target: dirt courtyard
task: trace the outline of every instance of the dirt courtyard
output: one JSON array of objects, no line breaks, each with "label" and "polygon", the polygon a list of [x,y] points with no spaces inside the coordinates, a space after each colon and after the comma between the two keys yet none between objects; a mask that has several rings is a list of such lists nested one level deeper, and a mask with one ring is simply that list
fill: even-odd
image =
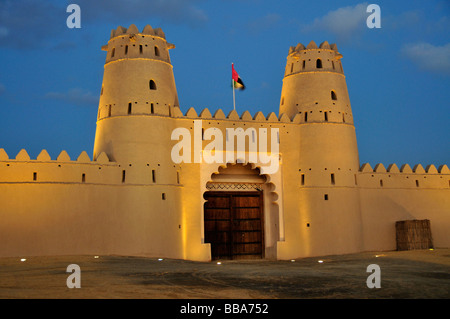
[{"label": "dirt courtyard", "polygon": [[[5,299],[156,299],[308,299],[312,298],[353,299],[404,299],[419,298],[448,299],[450,295],[450,249],[436,249],[432,250],[373,252],[346,255],[306,258],[289,261],[280,261],[258,260],[244,261],[198,262],[153,258],[114,256],[73,256],[0,258],[0,298]],[[66,280],[73,273],[66,272],[69,264],[77,264],[80,268],[80,276],[81,288],[67,288]],[[377,264],[380,268],[380,278],[381,288],[367,288],[366,280],[372,273],[367,271],[367,267],[372,264]]]}]

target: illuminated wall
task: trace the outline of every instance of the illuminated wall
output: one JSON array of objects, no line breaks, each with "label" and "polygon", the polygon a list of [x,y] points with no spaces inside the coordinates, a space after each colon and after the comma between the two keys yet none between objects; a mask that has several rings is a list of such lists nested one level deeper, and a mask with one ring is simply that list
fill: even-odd
[{"label": "illuminated wall", "polygon": [[[211,259],[210,245],[204,241],[203,205],[208,183],[224,177],[219,175],[225,169],[237,170],[236,162],[194,162],[195,155],[202,159],[210,142],[202,136],[211,127],[223,137],[222,150],[226,149],[227,127],[268,131],[268,141],[274,140],[279,148],[276,171],[268,173],[263,170],[268,165],[259,158],[250,164],[252,174],[261,174],[264,208],[265,257],[272,259],[289,259],[301,257],[395,249],[395,221],[409,219],[430,219],[435,247],[450,247],[450,172],[447,166],[401,166],[391,165],[386,169],[380,164],[373,169],[366,163],[360,167],[354,123],[341,60],[342,56],[335,45],[325,42],[318,46],[313,41],[306,47],[300,44],[289,50],[282,90],[279,115],[231,111],[227,115],[220,109],[212,113],[207,108],[198,113],[193,107],[184,114],[180,111],[169,51],[175,46],[168,43],[162,30],[146,26],[141,33],[133,24],[127,29],[120,27],[112,31],[110,42],[102,48],[107,52],[92,160],[84,151],[73,161],[64,150],[55,160],[44,150],[34,160],[23,150],[13,158],[0,148],[0,256],[67,255],[87,254],[102,255],[134,255],[207,261]],[[180,141],[171,139],[175,129],[184,129],[191,138],[192,163],[172,161],[172,148]],[[246,141],[245,165],[249,162],[251,133]],[[238,158],[235,147],[234,158]]]}]

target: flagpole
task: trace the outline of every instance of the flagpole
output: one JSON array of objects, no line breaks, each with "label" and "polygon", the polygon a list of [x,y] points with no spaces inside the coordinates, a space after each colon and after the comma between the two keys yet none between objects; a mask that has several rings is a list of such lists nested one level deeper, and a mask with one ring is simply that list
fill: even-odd
[{"label": "flagpole", "polygon": [[233,106],[234,110],[236,110],[235,103],[235,94],[234,81],[233,84]]},{"label": "flagpole", "polygon": [[[235,89],[234,80],[232,80],[233,94],[233,106],[234,110],[236,109],[235,106]],[[232,64],[233,66],[233,63]]]}]

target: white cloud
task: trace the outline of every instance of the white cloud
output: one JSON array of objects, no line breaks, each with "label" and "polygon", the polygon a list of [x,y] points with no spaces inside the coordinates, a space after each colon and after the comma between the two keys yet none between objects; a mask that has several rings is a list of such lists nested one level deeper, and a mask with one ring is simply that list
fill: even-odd
[{"label": "white cloud", "polygon": [[323,17],[317,18],[310,24],[302,27],[302,32],[308,32],[317,30],[322,31],[327,31],[334,34],[342,40],[346,40],[355,34],[367,28],[366,21],[368,14],[366,11],[368,3],[363,3],[353,6],[342,7],[329,12],[325,15]]},{"label": "white cloud", "polygon": [[424,70],[437,73],[446,74],[450,75],[450,42],[442,46],[437,46],[427,43],[421,42],[423,43],[418,43],[405,45],[402,49],[402,53],[415,63],[418,67]]},{"label": "white cloud", "polygon": [[78,88],[74,88],[64,93],[58,92],[49,92],[45,94],[45,98],[59,100],[68,103],[78,105],[96,105],[99,100],[99,96],[93,94],[89,91],[85,91]]}]

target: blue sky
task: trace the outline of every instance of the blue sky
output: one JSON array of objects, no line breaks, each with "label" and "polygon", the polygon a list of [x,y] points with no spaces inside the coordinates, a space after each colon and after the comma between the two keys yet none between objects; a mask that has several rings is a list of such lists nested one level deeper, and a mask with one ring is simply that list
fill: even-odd
[{"label": "blue sky", "polygon": [[[376,1],[381,9],[381,29],[369,29],[366,25],[368,1],[338,1],[192,0],[136,0],[130,1],[108,0],[74,0],[70,1],[42,0],[0,0],[0,145],[12,159],[24,147],[33,159],[45,148],[53,159],[64,149],[75,160],[84,149],[92,156],[99,96],[106,53],[100,49],[109,39],[111,30],[120,25],[127,27],[133,22],[141,31],[146,24],[162,28],[169,42],[177,47],[170,51],[181,108],[184,113],[192,106],[199,112],[207,106],[212,113],[220,107],[227,113],[232,109],[231,75],[230,64],[234,61],[236,69],[246,85],[246,90],[237,92],[236,101],[238,114],[248,109],[252,115],[261,110],[265,115],[278,111],[284,69],[289,47],[300,43],[307,45],[310,41],[336,43],[341,54],[355,121],[361,163],[404,164],[441,165],[450,163],[450,2],[445,0],[415,1]],[[69,29],[66,25],[68,3],[77,3],[81,8],[81,29]]]}]

